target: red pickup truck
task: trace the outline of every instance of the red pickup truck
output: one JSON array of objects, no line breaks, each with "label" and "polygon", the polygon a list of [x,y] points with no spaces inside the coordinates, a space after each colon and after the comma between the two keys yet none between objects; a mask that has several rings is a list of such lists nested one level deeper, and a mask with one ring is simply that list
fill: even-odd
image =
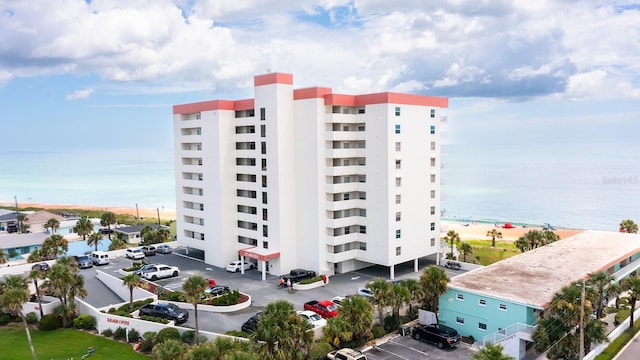
[{"label": "red pickup truck", "polygon": [[304,306],[304,310],[309,310],[314,312],[318,314],[324,318],[330,318],[338,316],[336,304],[331,301],[327,300],[317,301],[313,300],[305,303]]}]

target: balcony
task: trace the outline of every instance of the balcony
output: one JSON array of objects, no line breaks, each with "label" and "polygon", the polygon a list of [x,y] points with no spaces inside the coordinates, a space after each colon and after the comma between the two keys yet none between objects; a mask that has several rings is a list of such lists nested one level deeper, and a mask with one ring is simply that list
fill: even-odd
[{"label": "balcony", "polygon": [[364,191],[364,187],[365,183],[353,182],[348,183],[339,183],[335,184],[331,183],[330,184],[326,184],[325,189],[325,193],[341,193],[357,191]]},{"label": "balcony", "polygon": [[325,135],[327,140],[334,141],[348,141],[352,140],[355,141],[359,141],[366,140],[365,133],[364,131],[327,131]]},{"label": "balcony", "polygon": [[325,158],[349,158],[364,157],[365,152],[366,148],[340,148],[336,149],[330,148],[332,149],[326,149],[325,154]]},{"label": "balcony", "polygon": [[327,167],[326,171],[326,175],[331,176],[359,175],[365,175],[366,173],[365,166],[356,165],[350,166],[333,166]]},{"label": "balcony", "polygon": [[339,253],[328,253],[327,255],[327,259],[326,259],[328,262],[337,263],[348,260],[357,258],[359,254],[359,250],[357,249],[354,249],[346,251]]},{"label": "balcony", "polygon": [[361,208],[366,208],[365,200],[351,199],[352,200],[332,201],[327,201],[326,206],[326,210],[331,211],[335,211],[348,209]]}]

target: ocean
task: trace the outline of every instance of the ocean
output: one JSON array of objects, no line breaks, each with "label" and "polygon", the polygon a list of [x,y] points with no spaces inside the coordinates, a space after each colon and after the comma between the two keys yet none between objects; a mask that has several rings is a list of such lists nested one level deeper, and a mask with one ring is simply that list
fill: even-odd
[{"label": "ocean", "polygon": [[[443,219],[495,223],[511,222],[515,224],[549,224],[559,227],[618,231],[619,221],[628,218],[640,223],[640,144],[628,143],[537,143],[520,145],[470,144],[456,144],[443,146]],[[173,149],[150,149],[146,150],[99,150],[80,152],[0,152],[0,202],[14,202],[14,195],[19,202],[57,204],[152,208],[176,208]]]}]

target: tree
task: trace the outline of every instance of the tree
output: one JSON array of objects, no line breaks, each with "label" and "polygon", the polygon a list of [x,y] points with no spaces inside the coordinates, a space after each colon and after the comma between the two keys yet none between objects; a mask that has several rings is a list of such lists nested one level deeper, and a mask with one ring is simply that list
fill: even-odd
[{"label": "tree", "polygon": [[36,360],[37,358],[30,333],[28,324],[26,318],[22,313],[23,303],[29,299],[28,283],[26,279],[18,275],[8,275],[2,285],[2,295],[0,295],[0,303],[3,311],[7,312],[14,316],[18,316],[21,318],[27,337],[28,342],[33,359]]},{"label": "tree", "polygon": [[44,239],[42,246],[42,253],[43,257],[50,260],[55,259],[60,255],[64,255],[68,250],[68,242],[62,235],[54,234]]},{"label": "tree", "polygon": [[[125,276],[122,278],[123,284],[123,286],[126,286],[129,290],[130,294],[129,309],[132,310],[133,308],[133,290],[139,285],[140,281],[140,276],[134,273],[129,273],[129,274]],[[196,336],[197,334],[197,329],[196,331]]]},{"label": "tree", "polygon": [[125,249],[128,247],[125,241],[121,239],[117,238],[114,238],[109,246],[109,251],[111,251],[121,249]]},{"label": "tree", "polygon": [[94,250],[97,251],[100,243],[103,239],[103,235],[99,232],[95,232],[90,234],[87,240],[87,245],[90,246],[94,245]]},{"label": "tree", "polygon": [[560,240],[560,236],[549,230],[544,230],[541,232],[542,236],[541,245],[546,245],[554,242]]},{"label": "tree", "polygon": [[179,340],[171,339],[167,340],[154,346],[152,352],[152,358],[155,360],[178,360],[182,359],[182,356],[185,351],[185,347]]},{"label": "tree", "polygon": [[409,314],[413,315],[413,307],[412,307],[414,303],[417,299],[419,295],[420,290],[420,286],[418,281],[415,279],[410,278],[403,281],[402,285],[407,288],[410,294],[409,305]]},{"label": "tree", "polygon": [[589,274],[589,278],[587,281],[587,285],[591,287],[597,297],[594,300],[596,312],[596,318],[598,319],[602,318],[603,312],[606,305],[606,300],[610,292],[610,285],[614,280],[613,276],[609,275],[606,271],[602,271],[594,274]]},{"label": "tree", "polygon": [[[77,234],[82,237],[83,241],[86,241],[88,236],[93,232],[94,228],[92,223],[87,216],[84,216],[78,220],[73,230]],[[88,243],[89,247],[90,246],[92,245]],[[97,246],[96,249],[97,251]]]},{"label": "tree", "polygon": [[473,254],[473,248],[469,243],[465,242],[464,241],[461,245],[460,250],[462,251],[463,255],[463,261],[466,262],[467,256],[469,254]]},{"label": "tree", "polygon": [[636,302],[640,294],[640,279],[637,275],[633,275],[623,279],[622,284],[622,289],[629,292],[630,299],[629,303],[631,308],[630,321],[630,328],[633,328],[634,324],[634,314]]},{"label": "tree", "polygon": [[47,279],[44,284],[45,288],[60,300],[59,311],[62,317],[63,324],[66,328],[69,316],[73,314],[75,310],[74,296],[86,296],[87,292],[84,288],[84,277],[78,273],[77,267],[71,266],[63,260],[53,264],[47,274]]},{"label": "tree", "polygon": [[423,306],[425,310],[432,311],[437,313],[439,297],[447,291],[449,279],[445,271],[440,266],[432,265],[424,269],[419,281],[421,289],[422,300]]},{"label": "tree", "polygon": [[379,324],[383,325],[383,313],[384,307],[390,304],[391,300],[391,288],[389,282],[382,278],[376,278],[366,285],[372,292],[376,301],[376,305],[378,312],[379,320]]},{"label": "tree", "polygon": [[390,304],[392,307],[392,312],[394,316],[399,317],[400,309],[404,304],[410,303],[411,299],[411,295],[408,289],[404,286],[400,284],[392,284],[390,291]]},{"label": "tree", "polygon": [[529,243],[525,237],[523,236],[522,235],[519,239],[514,242],[514,245],[523,253],[529,250]]},{"label": "tree", "polygon": [[115,224],[116,222],[116,217],[115,213],[108,211],[104,213],[103,213],[101,217],[100,223],[102,227],[106,226],[108,230],[108,237],[110,241],[111,239],[111,230],[110,226]]},{"label": "tree", "polygon": [[60,227],[60,223],[57,219],[53,218],[51,218],[44,224],[44,228],[47,230],[49,230],[50,229],[52,234],[55,234],[59,228]]},{"label": "tree", "polygon": [[503,348],[501,344],[496,344],[488,343],[479,350],[473,357],[474,360],[512,360],[515,359],[511,356],[503,354]]},{"label": "tree", "polygon": [[169,229],[163,228],[161,228],[156,231],[157,239],[157,240],[159,243],[168,241],[171,237],[171,232]]},{"label": "tree", "polygon": [[187,300],[194,306],[195,329],[196,345],[199,341],[199,336],[198,313],[197,306],[199,301],[201,300],[204,294],[204,291],[207,287],[208,283],[202,276],[198,275],[196,276],[192,276],[186,279],[182,286],[182,288],[185,292]]},{"label": "tree", "polygon": [[296,314],[295,310],[292,304],[284,300],[277,300],[277,301],[267,304],[259,321],[255,332],[251,334],[252,339],[256,341],[267,359],[272,359],[285,360],[290,359],[305,358],[313,342],[313,334],[310,330],[312,326],[305,320]]},{"label": "tree", "polygon": [[503,238],[502,234],[499,230],[495,229],[491,229],[493,230],[488,231],[486,235],[487,237],[491,237],[492,239],[492,247],[495,247],[495,242],[496,238],[501,239]]},{"label": "tree", "polygon": [[26,233],[30,226],[27,222],[28,222],[28,219],[26,215],[24,214],[18,214],[17,217],[19,233]]},{"label": "tree", "polygon": [[539,230],[530,230],[523,236],[525,240],[529,243],[529,250],[532,250],[540,246],[544,245],[543,240],[543,235],[541,231]]},{"label": "tree", "polygon": [[351,330],[352,334],[352,340],[357,342],[361,340],[370,338],[371,333],[371,329],[373,325],[373,313],[374,311],[373,306],[370,301],[361,296],[352,296],[346,298],[341,304],[341,308],[338,317],[342,316],[352,326]]},{"label": "tree", "polygon": [[624,219],[626,220],[622,220],[619,226],[619,230],[620,232],[633,233],[638,233],[638,226],[633,220],[629,219]]},{"label": "tree", "polygon": [[351,340],[353,335],[352,324],[348,322],[346,318],[340,314],[336,317],[327,319],[327,324],[323,330],[324,336],[324,340],[335,348],[340,348],[342,343],[346,342]]},{"label": "tree", "polygon": [[35,248],[35,249],[31,251],[30,255],[28,256],[27,261],[29,263],[33,263],[42,261],[44,258],[42,251],[40,248]]},{"label": "tree", "polygon": [[7,254],[4,250],[5,249],[0,249],[0,264],[4,264],[7,263],[9,258]]},{"label": "tree", "polygon": [[29,277],[33,282],[36,293],[36,296],[41,317],[44,316],[43,309],[42,311],[41,297],[41,293],[39,287],[39,280],[43,279],[44,277],[44,273],[37,269],[32,269],[29,274]]},{"label": "tree", "polygon": [[459,234],[455,231],[453,230],[449,230],[446,235],[446,236],[442,238],[448,243],[449,243],[451,247],[450,256],[449,258],[453,259],[454,257],[454,252],[453,248],[454,244],[456,244],[460,242],[460,238]]}]

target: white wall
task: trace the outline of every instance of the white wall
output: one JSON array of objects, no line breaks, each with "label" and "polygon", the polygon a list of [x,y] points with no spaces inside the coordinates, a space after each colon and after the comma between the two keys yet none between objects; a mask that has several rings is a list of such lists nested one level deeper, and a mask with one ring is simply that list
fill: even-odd
[{"label": "white wall", "polygon": [[[99,270],[96,270],[96,278],[100,281],[124,301],[129,301],[130,297],[129,288],[123,284],[122,280],[118,278]],[[135,286],[133,293],[133,300],[135,301],[150,298],[157,300],[157,295],[145,290]]]}]

